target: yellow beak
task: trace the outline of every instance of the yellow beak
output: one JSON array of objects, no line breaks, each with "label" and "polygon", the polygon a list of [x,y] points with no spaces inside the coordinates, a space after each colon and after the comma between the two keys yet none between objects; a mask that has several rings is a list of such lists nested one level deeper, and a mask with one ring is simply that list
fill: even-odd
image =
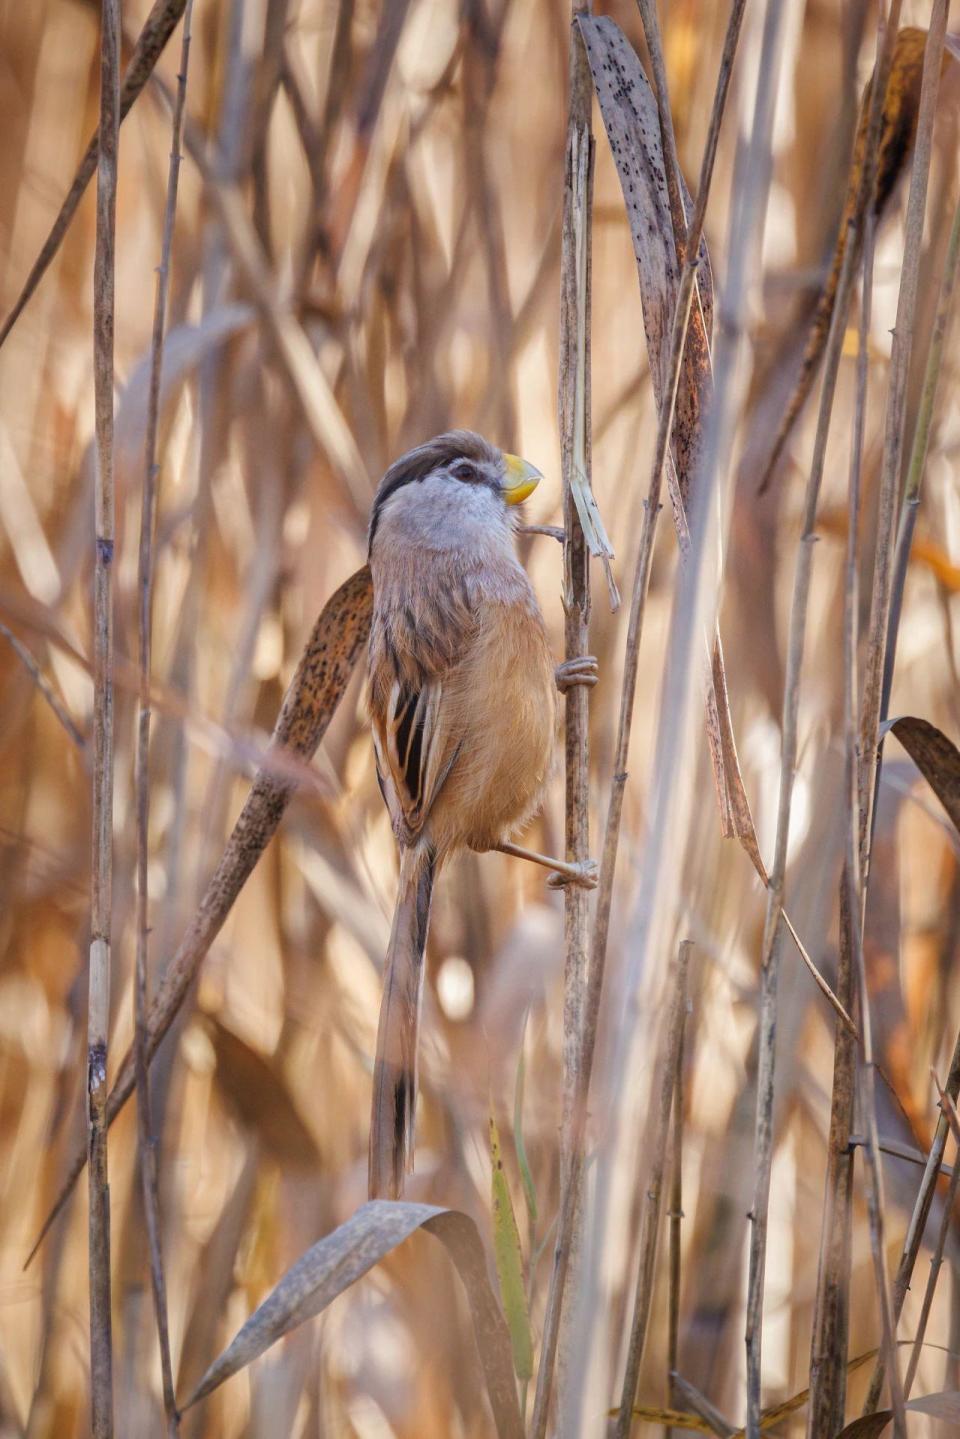
[{"label": "yellow beak", "polygon": [[503,493],[506,503],[512,505],[520,503],[530,495],[543,477],[542,473],[526,461],[516,455],[504,454],[505,474],[503,485]]}]

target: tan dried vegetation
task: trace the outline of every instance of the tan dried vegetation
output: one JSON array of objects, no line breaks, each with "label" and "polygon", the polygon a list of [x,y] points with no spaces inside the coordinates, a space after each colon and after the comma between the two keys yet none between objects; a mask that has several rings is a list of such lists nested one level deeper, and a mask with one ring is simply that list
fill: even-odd
[{"label": "tan dried vegetation", "polygon": [[[960,1285],[953,1208],[960,989],[959,410],[950,275],[958,250],[957,88],[948,5],[889,7],[905,30],[878,51],[873,8],[860,1],[195,0],[174,216],[168,195],[183,0],[123,5],[115,283],[113,432],[109,378],[110,150],[0,349],[0,1437],[181,1434],[202,1437],[958,1432]],[[378,476],[404,448],[452,425],[476,427],[550,476],[526,518],[533,526],[567,525],[570,550],[545,533],[521,539],[559,657],[586,644],[600,659],[600,685],[568,699],[556,778],[528,841],[537,851],[603,859],[597,900],[551,892],[534,868],[502,855],[463,855],[446,873],[434,902],[416,1160],[405,1203],[365,1205],[369,1086],[396,847],[380,800],[356,667],[369,602],[365,524]],[[92,177],[103,58],[100,6],[59,0],[2,10],[2,310],[9,317],[80,166]],[[92,1001],[109,1000],[109,1235],[73,1190],[30,1265],[23,1263],[86,1146],[88,956]],[[91,851],[94,732],[107,733],[113,672],[113,829]],[[132,1090],[136,951],[146,963],[140,1135],[153,1132],[142,1184]],[[152,551],[137,560],[145,474],[156,445],[157,517]],[[170,235],[162,373],[156,388],[154,274]],[[591,600],[579,517],[626,602],[615,615],[595,563]],[[139,684],[141,580],[153,583],[149,686]],[[150,701],[149,789],[137,789],[138,698]],[[103,902],[113,881],[109,996],[103,994]],[[112,445],[115,550],[102,483]],[[96,1126],[94,1216],[107,1213]],[[148,929],[138,928],[138,813]],[[875,790],[878,725],[894,716]],[[113,637],[103,627],[106,568],[112,572]],[[814,372],[824,362],[817,449]],[[101,379],[95,439],[93,330]]]}]

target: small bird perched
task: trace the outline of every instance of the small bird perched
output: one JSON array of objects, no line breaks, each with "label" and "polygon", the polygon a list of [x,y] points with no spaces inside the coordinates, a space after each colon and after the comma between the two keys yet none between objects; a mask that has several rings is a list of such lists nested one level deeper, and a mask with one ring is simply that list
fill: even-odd
[{"label": "small bird perched", "polygon": [[386,959],[374,1074],[369,1156],[369,1196],[399,1198],[412,1159],[423,963],[434,880],[445,859],[463,846],[479,851],[500,848],[546,865],[567,879],[591,886],[596,867],[571,865],[527,853],[508,843],[510,834],[537,811],[555,744],[557,683],[595,683],[597,662],[586,656],[555,673],[537,600],[515,552],[516,509],[543,477],[534,467],[468,431],[452,431],[405,454],[384,475],[375,498],[369,528],[369,561],[373,578],[374,604],[369,647],[369,704],[380,784],[400,847],[399,890]]}]

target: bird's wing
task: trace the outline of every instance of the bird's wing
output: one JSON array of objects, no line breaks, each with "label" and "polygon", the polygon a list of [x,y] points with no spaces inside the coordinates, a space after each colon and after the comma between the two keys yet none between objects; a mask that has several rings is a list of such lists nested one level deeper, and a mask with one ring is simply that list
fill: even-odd
[{"label": "bird's wing", "polygon": [[454,738],[445,731],[443,699],[444,677],[436,676],[423,682],[419,690],[400,680],[394,681],[382,719],[374,724],[374,737],[379,777],[395,826],[400,828],[408,842],[419,834],[429,814],[435,799],[455,762],[460,749]]}]

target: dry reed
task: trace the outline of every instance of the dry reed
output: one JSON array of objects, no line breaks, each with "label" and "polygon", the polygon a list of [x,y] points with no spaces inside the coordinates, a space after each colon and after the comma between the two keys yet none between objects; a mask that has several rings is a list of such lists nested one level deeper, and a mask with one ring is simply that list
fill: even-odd
[{"label": "dry reed", "polygon": [[[618,1433],[836,1434],[854,1412],[917,1434],[953,1432],[955,1113],[960,1077],[957,651],[956,340],[948,327],[960,238],[953,61],[939,61],[949,5],[892,4],[880,45],[869,5],[697,4],[311,0],[196,5],[188,96],[171,40],[184,0],[125,6],[121,79],[118,7],[42,3],[5,14],[4,267],[0,340],[0,1015],[0,1436],[179,1433],[186,1439],[271,1435],[598,1434],[616,1406]],[[405,446],[454,423],[474,425],[546,470],[520,541],[558,656],[598,655],[600,683],[566,693],[564,765],[527,840],[539,851],[600,859],[599,891],[556,894],[508,855],[462,856],[439,887],[428,960],[419,1152],[406,1206],[362,1206],[369,1070],[394,861],[357,680],[370,598],[363,533],[375,478]],[[902,24],[932,25],[910,174],[869,229],[882,117],[874,104],[817,409],[800,418],[762,500],[755,482],[783,415],[844,201],[859,93],[890,54]],[[503,1172],[497,1207],[528,1204],[513,1275],[529,1302],[529,1335],[505,1324],[495,1284],[488,1128],[494,1114]],[[63,1209],[26,1275],[20,1265],[53,1203],[78,1177],[86,1042],[92,1058],[90,1200]],[[516,1334],[539,1362],[532,1416],[522,1417]],[[595,559],[630,597],[625,618],[612,613]],[[676,942],[695,941],[684,1003]],[[657,524],[665,485],[677,536]],[[922,1293],[913,1276],[923,1246],[932,1256]],[[899,1394],[893,1341],[910,1354]],[[89,937],[90,1036],[82,1020]]]}]

